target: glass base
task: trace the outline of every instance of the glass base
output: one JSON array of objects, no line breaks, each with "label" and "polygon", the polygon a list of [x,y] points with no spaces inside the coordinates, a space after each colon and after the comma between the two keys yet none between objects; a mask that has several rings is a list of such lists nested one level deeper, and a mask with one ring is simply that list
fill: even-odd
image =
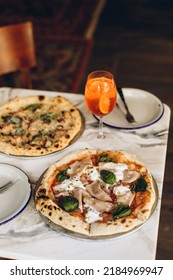
[{"label": "glass base", "polygon": [[107,137],[103,134],[100,134],[96,137],[99,139],[105,139]]},{"label": "glass base", "polygon": [[115,143],[115,135],[112,134],[108,132],[104,132],[104,133],[105,134],[101,135],[96,132],[92,132],[94,133],[90,133],[87,138],[87,145],[90,147],[97,149],[111,149],[111,148]]}]

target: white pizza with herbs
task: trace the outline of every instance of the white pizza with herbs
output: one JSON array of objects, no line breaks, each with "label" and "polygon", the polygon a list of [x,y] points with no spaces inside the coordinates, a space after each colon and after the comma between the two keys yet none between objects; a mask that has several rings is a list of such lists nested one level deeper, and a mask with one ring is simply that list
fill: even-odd
[{"label": "white pizza with herbs", "polygon": [[17,97],[12,99],[0,106],[0,151],[7,154],[23,156],[35,156],[46,155],[54,152],[59,151],[68,146],[80,131],[82,126],[82,121],[80,113],[76,107],[72,103],[62,96],[51,97],[40,95],[38,96]]},{"label": "white pizza with herbs", "polygon": [[109,151],[84,149],[84,150],[73,151],[57,162],[53,163],[44,174],[36,192],[35,198],[36,208],[42,215],[46,217],[55,224],[59,225],[68,230],[89,236],[104,236],[126,232],[144,223],[150,216],[156,199],[156,195],[151,174],[145,165],[137,160],[135,156],[122,151]]}]

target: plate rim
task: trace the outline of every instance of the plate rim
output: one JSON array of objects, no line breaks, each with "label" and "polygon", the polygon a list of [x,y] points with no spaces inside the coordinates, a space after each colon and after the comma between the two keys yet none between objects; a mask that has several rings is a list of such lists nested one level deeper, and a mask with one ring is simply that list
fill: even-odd
[{"label": "plate rim", "polygon": [[[125,130],[134,130],[144,128],[149,126],[152,125],[157,122],[161,119],[163,115],[165,110],[163,102],[155,95],[148,91],[142,89],[136,88],[129,88],[125,87],[121,89],[124,91],[129,90],[137,90],[142,91],[142,92],[150,95],[155,98],[160,102],[161,108],[161,112],[158,117],[153,120],[153,121],[139,125],[133,126],[123,126],[110,124],[104,121],[104,117],[103,120],[103,124],[109,127],[114,128]],[[98,122],[99,118],[95,115],[93,114],[94,117]]]},{"label": "plate rim", "polygon": [[27,181],[29,184],[29,190],[30,188],[28,198],[26,200],[25,204],[19,209],[17,213],[13,215],[13,214],[9,215],[11,216],[5,220],[1,221],[3,222],[0,221],[0,226],[4,224],[9,222],[18,216],[27,206],[31,198],[32,194],[32,190],[31,183],[29,177],[25,171],[24,171],[20,168],[12,164],[8,163],[0,162],[0,165],[11,166],[13,168],[20,170],[26,177],[28,181]]}]

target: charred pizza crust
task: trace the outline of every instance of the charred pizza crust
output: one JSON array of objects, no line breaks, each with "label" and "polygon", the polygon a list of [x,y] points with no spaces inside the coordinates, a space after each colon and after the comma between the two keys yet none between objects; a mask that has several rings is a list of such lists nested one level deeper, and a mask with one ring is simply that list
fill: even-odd
[{"label": "charred pizza crust", "polygon": [[49,154],[61,150],[69,145],[76,135],[80,132],[82,125],[82,121],[80,113],[74,105],[66,99],[60,96],[55,97],[43,96],[28,96],[23,98],[17,97],[0,106],[0,151],[1,151],[7,154],[23,156],[37,156]]},{"label": "charred pizza crust", "polygon": [[[122,233],[131,230],[145,222],[150,216],[156,199],[156,195],[151,174],[148,169],[144,164],[137,160],[136,156],[127,153],[123,151],[109,151],[85,149],[83,150],[73,151],[57,162],[52,164],[45,173],[37,190],[35,197],[36,209],[44,216],[54,223],[63,227],[71,231],[93,237],[96,236],[103,236]],[[93,166],[100,170],[102,169],[102,163],[103,165],[103,169],[107,169],[105,164],[112,162],[117,164],[120,166],[127,166],[128,170],[122,171],[126,173],[126,178],[118,181],[115,183],[114,188],[125,188],[129,187],[129,192],[131,201],[129,204],[130,211],[128,215],[117,217],[113,219],[109,217],[115,212],[117,205],[124,205],[124,199],[126,195],[115,196],[112,191],[112,186],[110,187],[111,191],[108,191],[110,184],[105,184],[100,188],[104,189],[111,198],[109,200],[107,197],[100,202],[101,207],[107,203],[107,206],[114,205],[113,209],[111,208],[99,213],[102,219],[99,219],[90,223],[89,221],[85,219],[86,211],[84,203],[99,200],[100,194],[95,194],[94,192],[93,183],[90,176],[89,186],[84,184],[86,189],[81,189],[84,194],[82,205],[83,209],[81,213],[80,205],[75,211],[68,212],[61,208],[58,203],[59,196],[67,195],[67,189],[64,194],[60,189],[57,196],[58,185],[60,188],[61,183],[57,181],[57,175],[64,170],[66,170],[71,166],[71,172],[77,173],[75,175],[87,173],[83,171],[88,164],[89,160],[91,160]],[[142,176],[147,186],[144,190],[135,192],[133,189],[137,179],[131,179],[130,176]],[[111,161],[99,163],[100,158],[104,158],[106,156]],[[90,200],[85,199],[87,196],[86,191],[90,192]],[[95,189],[98,187],[99,181],[96,180]],[[117,179],[120,174],[117,173]],[[74,176],[74,174],[68,176],[70,177]],[[72,192],[74,196],[74,190]]]}]

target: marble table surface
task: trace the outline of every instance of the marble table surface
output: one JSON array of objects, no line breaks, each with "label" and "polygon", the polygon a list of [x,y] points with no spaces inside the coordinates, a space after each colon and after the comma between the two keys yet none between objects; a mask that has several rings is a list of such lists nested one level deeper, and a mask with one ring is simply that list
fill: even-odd
[{"label": "marble table surface", "polygon": [[[131,153],[136,154],[139,160],[145,163],[150,170],[157,184],[158,192],[158,202],[155,211],[148,221],[141,227],[127,234],[110,239],[102,240],[84,240],[71,237],[60,232],[55,231],[46,225],[35,209],[33,197],[32,196],[27,206],[17,217],[6,223],[0,226],[0,257],[19,259],[38,259],[85,260],[89,259],[98,260],[115,259],[119,260],[142,259],[148,260],[155,259],[161,203],[166,155],[170,116],[170,108],[164,103],[164,114],[157,122],[144,128],[133,130],[126,130],[111,128],[105,125],[104,130],[111,133],[112,137],[112,143],[109,149],[114,150],[124,150]],[[10,156],[0,153],[0,162],[15,165],[24,171],[29,177],[31,182],[35,183],[50,164],[58,160],[69,151],[86,148],[96,148],[96,143],[92,140],[91,133],[96,130],[95,124],[96,120],[88,111],[84,102],[84,96],[79,94],[52,92],[20,89],[4,88],[0,88],[0,103],[4,103],[9,99],[15,96],[22,96],[39,94],[40,95],[51,95],[49,96],[62,95],[69,99],[73,104],[77,106],[84,116],[85,122],[85,128],[81,137],[72,145],[63,151],[49,156],[29,159]]]}]

